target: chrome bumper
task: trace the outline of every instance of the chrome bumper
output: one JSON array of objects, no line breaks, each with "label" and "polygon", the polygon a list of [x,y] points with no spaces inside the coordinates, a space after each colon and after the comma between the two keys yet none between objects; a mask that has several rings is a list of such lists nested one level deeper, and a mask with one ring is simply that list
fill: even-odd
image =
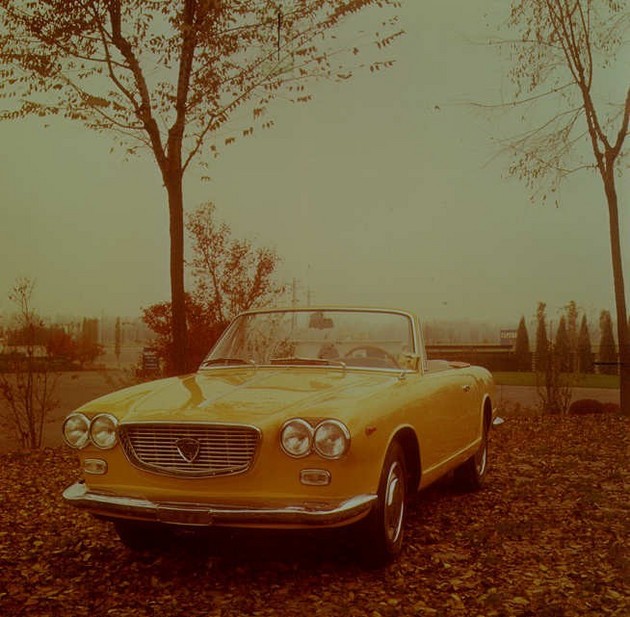
[{"label": "chrome bumper", "polygon": [[62,495],[68,504],[84,509],[95,515],[110,518],[125,518],[178,525],[195,526],[244,526],[293,527],[338,526],[351,523],[366,515],[377,498],[377,495],[359,495],[343,501],[334,503],[305,503],[280,506],[231,506],[212,504],[168,502],[155,502],[140,498],[136,498],[90,491],[82,481],[69,486]]}]

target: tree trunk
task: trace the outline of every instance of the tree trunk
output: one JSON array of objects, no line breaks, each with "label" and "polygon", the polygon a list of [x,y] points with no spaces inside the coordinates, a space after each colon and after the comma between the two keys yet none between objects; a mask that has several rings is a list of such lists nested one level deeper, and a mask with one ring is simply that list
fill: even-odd
[{"label": "tree trunk", "polygon": [[602,174],[608,207],[614,287],[615,297],[617,329],[619,350],[620,400],[621,411],[623,415],[630,415],[630,343],[628,335],[628,321],[622,260],[619,226],[618,199],[615,186],[614,167],[610,164],[606,173]]},{"label": "tree trunk", "polygon": [[187,351],[187,334],[184,279],[184,234],[183,211],[183,190],[182,173],[175,171],[165,176],[165,182],[168,195],[169,218],[170,224],[170,268],[171,290],[172,320],[172,344],[170,373],[181,374],[188,372]]}]

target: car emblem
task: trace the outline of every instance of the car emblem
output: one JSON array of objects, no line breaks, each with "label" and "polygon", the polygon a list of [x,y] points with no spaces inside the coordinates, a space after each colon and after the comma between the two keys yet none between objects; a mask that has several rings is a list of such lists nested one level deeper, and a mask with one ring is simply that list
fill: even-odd
[{"label": "car emblem", "polygon": [[200,445],[199,441],[193,438],[181,438],[176,441],[175,445],[180,456],[188,463],[193,463],[199,454],[200,450]]}]

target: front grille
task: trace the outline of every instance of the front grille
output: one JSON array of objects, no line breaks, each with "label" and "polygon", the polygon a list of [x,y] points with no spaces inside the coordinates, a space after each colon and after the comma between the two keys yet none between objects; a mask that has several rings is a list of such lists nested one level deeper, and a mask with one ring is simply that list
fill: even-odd
[{"label": "front grille", "polygon": [[241,425],[204,424],[124,424],[119,427],[120,441],[126,456],[132,464],[143,469],[167,475],[195,477],[203,477],[241,473],[250,468],[254,459],[260,438],[260,432],[256,427]]}]

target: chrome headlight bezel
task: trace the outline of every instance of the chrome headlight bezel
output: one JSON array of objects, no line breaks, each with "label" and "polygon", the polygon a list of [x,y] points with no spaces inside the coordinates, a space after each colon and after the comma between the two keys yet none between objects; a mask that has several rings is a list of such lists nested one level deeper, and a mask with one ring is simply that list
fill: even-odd
[{"label": "chrome headlight bezel", "polygon": [[[89,435],[91,443],[96,447],[102,450],[107,450],[115,447],[118,441],[117,435],[118,419],[110,413],[101,413],[92,418],[89,429]],[[108,439],[102,439],[101,435],[104,430]]]},{"label": "chrome headlight bezel", "polygon": [[[285,454],[295,459],[303,458],[309,455],[312,451],[313,439],[313,428],[306,420],[299,418],[294,418],[285,422],[282,427],[280,433],[280,445]],[[290,440],[298,438],[301,442],[300,447],[296,448]]]},{"label": "chrome headlight bezel", "polygon": [[[326,419],[319,421],[316,425],[302,418],[292,418],[284,423],[280,431],[280,445],[284,453],[292,458],[299,459],[306,457],[313,453],[327,460],[338,460],[345,456],[350,449],[351,439],[350,431],[344,423],[335,419]],[[332,439],[337,442],[336,447],[327,446],[326,441]],[[300,440],[299,447],[296,447],[295,439]]]},{"label": "chrome headlight bezel", "polygon": [[[71,448],[79,450],[85,448],[90,442],[90,420],[82,413],[75,412],[68,415],[65,419],[62,426],[62,433],[64,441]],[[82,434],[78,439],[73,440],[69,437],[70,431],[77,431]],[[73,429],[71,427],[71,423],[76,423]]]},{"label": "chrome headlight bezel", "polygon": [[[318,424],[314,431],[313,438],[313,448],[316,453],[323,458],[330,460],[336,460],[342,458],[348,451],[350,447],[350,433],[347,427],[340,421],[333,419],[324,420]],[[331,440],[331,430],[333,435],[334,434],[332,438],[336,440],[337,444],[333,450],[326,447],[326,442]]]}]

